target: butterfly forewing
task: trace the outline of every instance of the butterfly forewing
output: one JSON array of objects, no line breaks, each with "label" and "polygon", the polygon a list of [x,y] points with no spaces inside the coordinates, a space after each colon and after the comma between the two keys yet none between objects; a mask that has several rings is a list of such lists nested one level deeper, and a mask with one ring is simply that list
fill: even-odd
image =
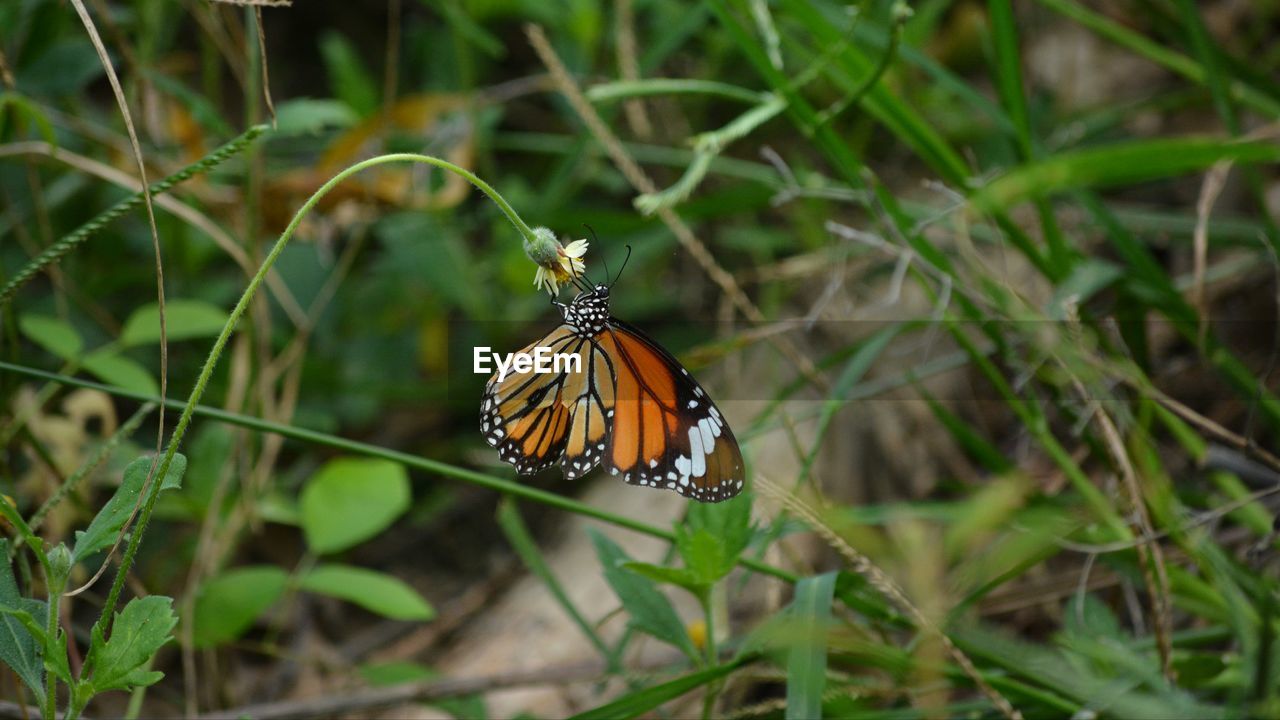
[{"label": "butterfly forewing", "polygon": [[613,358],[616,376],[615,419],[606,452],[606,468],[629,483],[673,490],[702,502],[716,502],[735,496],[743,487],[744,469],[740,449],[722,414],[695,380],[672,356],[637,329],[613,319],[598,341]]}]

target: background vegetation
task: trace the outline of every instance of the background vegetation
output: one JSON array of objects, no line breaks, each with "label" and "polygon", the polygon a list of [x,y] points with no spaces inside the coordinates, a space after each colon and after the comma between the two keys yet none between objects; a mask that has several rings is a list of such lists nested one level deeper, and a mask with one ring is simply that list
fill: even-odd
[{"label": "background vegetation", "polygon": [[[404,714],[425,703],[455,717],[580,712],[586,717],[1272,717],[1280,715],[1273,524],[1280,400],[1275,394],[1276,328],[1280,6],[1264,0],[1027,1],[621,0],[437,0],[259,6],[211,2],[14,0],[0,5],[0,467],[5,539],[0,540],[0,714],[307,716]],[[476,424],[480,383],[449,354],[481,343],[513,351],[555,321],[509,217],[462,178],[422,154],[474,170],[526,221],[570,239],[598,233],[586,261],[594,277],[635,250],[614,297],[614,313],[650,330],[705,380],[735,426],[751,469],[749,493],[720,505],[670,504],[656,516],[636,515],[653,491],[632,488],[604,503],[554,472],[519,481],[482,442]],[[526,571],[592,652],[573,665],[551,663],[533,636],[479,676],[449,662]],[[499,688],[576,686],[558,705],[494,705]],[[641,563],[610,527],[663,540],[666,553]],[[591,547],[592,562],[558,563],[561,546]],[[606,582],[604,613],[574,589]],[[413,651],[379,653],[409,636]]]}]

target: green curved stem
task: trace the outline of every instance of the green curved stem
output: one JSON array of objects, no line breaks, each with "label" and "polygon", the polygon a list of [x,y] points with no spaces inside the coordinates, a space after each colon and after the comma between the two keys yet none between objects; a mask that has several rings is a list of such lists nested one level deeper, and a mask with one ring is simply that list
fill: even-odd
[{"label": "green curved stem", "polygon": [[[162,479],[168,470],[216,365],[235,327],[270,270],[296,231],[302,220],[326,194],[349,177],[370,167],[395,162],[415,162],[435,166],[462,176],[491,198],[528,242],[534,239],[534,233],[497,191],[470,171],[439,158],[411,153],[400,153],[379,156],[356,163],[336,175],[314,192],[296,213],[246,287],[214,344],[185,406],[153,477]],[[134,531],[130,538],[102,612],[94,628],[105,636],[126,579],[150,520],[162,483],[152,480]]]},{"label": "green curved stem", "polygon": [[[196,405],[194,415],[260,432],[276,434],[286,438],[345,452],[384,459],[399,463],[407,467],[469,483],[515,497],[594,519],[670,542],[674,541],[674,533],[561,495],[435,460],[312,430],[277,423],[212,407]],[[108,394],[141,402],[159,402],[158,398],[126,389],[1,361],[0,370],[67,385],[97,390]],[[798,579],[794,574],[745,555],[738,563],[745,568],[792,583]],[[171,408],[181,410],[185,405],[180,401],[171,399],[164,402]],[[0,508],[4,507],[1,495]]]}]

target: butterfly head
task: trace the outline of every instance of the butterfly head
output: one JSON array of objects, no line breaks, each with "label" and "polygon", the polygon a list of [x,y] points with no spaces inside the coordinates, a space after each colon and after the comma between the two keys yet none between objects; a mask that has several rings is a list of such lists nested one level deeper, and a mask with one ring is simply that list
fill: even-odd
[{"label": "butterfly head", "polygon": [[560,308],[566,323],[575,327],[587,334],[597,334],[607,322],[609,317],[609,286],[598,284],[580,293],[568,305],[560,304]]}]

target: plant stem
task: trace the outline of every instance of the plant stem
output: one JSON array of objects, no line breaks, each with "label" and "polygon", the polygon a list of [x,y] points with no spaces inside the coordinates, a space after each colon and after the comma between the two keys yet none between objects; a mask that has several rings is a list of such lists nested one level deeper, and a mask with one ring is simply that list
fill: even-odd
[{"label": "plant stem", "polygon": [[[491,198],[528,242],[535,239],[534,233],[509,204],[491,186],[469,171],[442,159],[418,154],[401,153],[378,156],[356,163],[336,175],[314,192],[296,213],[248,284],[215,342],[203,367],[166,448],[154,478],[164,478],[216,365],[237,324],[276,260],[287,245],[303,219],[328,192],[349,177],[370,167],[395,162],[415,162],[435,166],[462,176]],[[152,480],[142,509],[101,614],[94,627],[105,637],[129,571],[140,546],[163,483]]]},{"label": "plant stem", "polygon": [[[713,589],[709,587],[699,593],[699,600],[704,610],[705,634],[704,648],[707,668],[715,667],[719,658],[715,635],[715,629],[713,603],[711,598]],[[703,720],[710,720],[719,688],[719,682],[712,682],[706,689],[704,694],[702,716]]]},{"label": "plant stem", "polygon": [[[47,616],[45,645],[47,654],[55,640],[58,627],[58,614],[61,595],[61,589],[50,588],[47,604]],[[56,718],[56,675],[46,668],[45,673],[46,683],[44,705],[41,712],[45,718]]]}]

